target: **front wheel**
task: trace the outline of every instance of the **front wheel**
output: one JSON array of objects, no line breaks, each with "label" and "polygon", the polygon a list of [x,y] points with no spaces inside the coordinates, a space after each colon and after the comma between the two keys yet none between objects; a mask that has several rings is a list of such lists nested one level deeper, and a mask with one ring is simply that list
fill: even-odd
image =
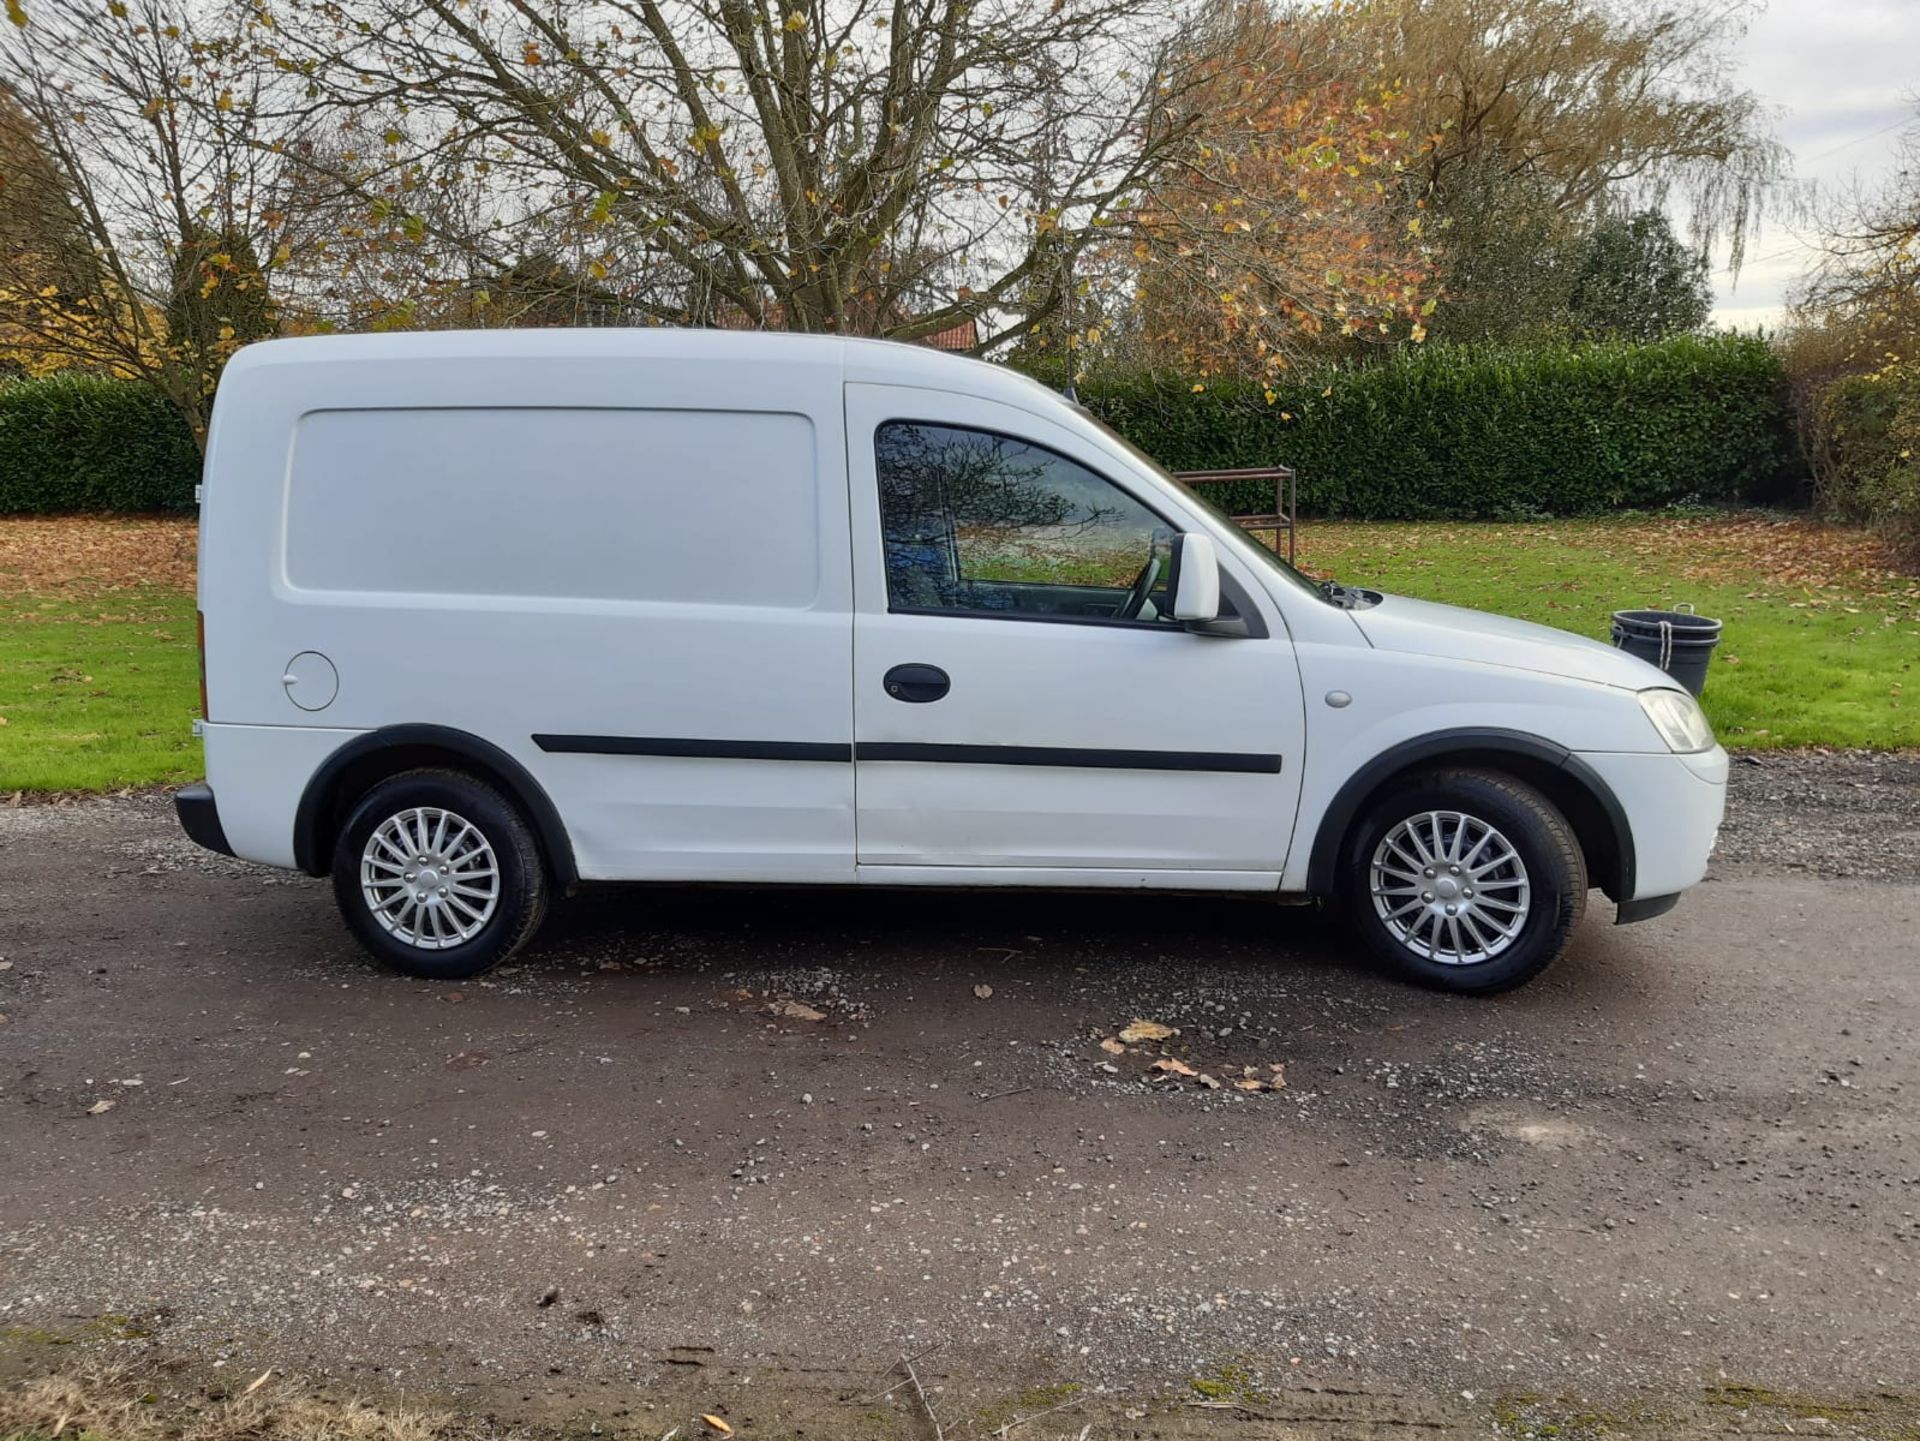
[{"label": "front wheel", "polygon": [[336,900],[351,931],[374,956],[403,973],[438,980],[473,978],[505,960],[532,936],[547,908],[548,882],[533,832],[513,804],[495,788],[469,775],[447,770],[416,770],[379,782],[357,803],[339,834],[331,867]]},{"label": "front wheel", "polygon": [[1584,857],[1569,824],[1545,796],[1509,776],[1485,771],[1446,768],[1422,774],[1397,785],[1368,808],[1351,837],[1342,880],[1347,913],[1374,954],[1401,976],[1428,987],[1460,993],[1491,994],[1525,983],[1563,953],[1584,912],[1588,883]]}]

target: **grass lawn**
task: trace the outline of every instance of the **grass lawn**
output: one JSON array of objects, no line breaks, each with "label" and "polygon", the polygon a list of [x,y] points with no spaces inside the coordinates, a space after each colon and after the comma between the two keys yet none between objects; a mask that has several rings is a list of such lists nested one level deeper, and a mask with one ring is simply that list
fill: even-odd
[{"label": "grass lawn", "polygon": [[[1728,625],[1703,699],[1717,732],[1730,746],[1920,747],[1920,579],[1887,571],[1873,542],[1858,531],[1753,513],[1520,524],[1364,524],[1307,522],[1302,529],[1300,564],[1317,575],[1525,618],[1604,639],[1612,609],[1690,602]],[[199,776],[200,752],[188,729],[198,702],[192,588],[193,526],[185,520],[0,520],[0,792],[94,790],[182,782]]]},{"label": "grass lawn", "polygon": [[53,521],[0,519],[0,792],[98,790],[189,781],[201,775],[201,748],[189,729],[198,708],[198,668],[192,588],[193,526],[184,521],[70,519]]}]

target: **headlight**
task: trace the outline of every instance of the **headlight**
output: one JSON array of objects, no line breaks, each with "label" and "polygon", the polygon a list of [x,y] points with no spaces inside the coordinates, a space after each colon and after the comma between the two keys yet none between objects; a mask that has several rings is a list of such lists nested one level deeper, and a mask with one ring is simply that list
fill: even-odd
[{"label": "headlight", "polygon": [[1642,709],[1671,751],[1684,754],[1709,750],[1715,743],[1712,731],[1700,707],[1690,694],[1676,689],[1657,688],[1638,692],[1638,699]]}]

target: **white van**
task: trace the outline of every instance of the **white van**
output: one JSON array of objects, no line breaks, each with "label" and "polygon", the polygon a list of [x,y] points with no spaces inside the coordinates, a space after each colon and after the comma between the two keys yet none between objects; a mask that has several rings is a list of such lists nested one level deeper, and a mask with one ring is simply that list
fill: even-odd
[{"label": "white van", "polygon": [[527,942],[553,894],[596,881],[1167,889],[1337,899],[1375,952],[1408,978],[1451,991],[1494,992],[1529,979],[1564,949],[1596,885],[1629,921],[1661,913],[1702,877],[1721,817],[1728,764],[1692,698],[1658,670],[1595,641],[1486,614],[1309,582],[1061,395],[1006,369],[914,347],[839,338],[649,329],[379,335],[276,341],[244,349],[224,372],[207,452],[200,543],[206,773],[177,799],[187,834],[213,850],[331,878],[348,925],[376,956],[410,973],[445,979],[484,972]]}]

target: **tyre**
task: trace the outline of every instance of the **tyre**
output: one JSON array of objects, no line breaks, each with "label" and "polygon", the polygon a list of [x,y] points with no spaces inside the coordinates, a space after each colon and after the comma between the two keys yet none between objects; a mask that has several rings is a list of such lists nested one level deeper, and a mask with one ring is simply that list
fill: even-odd
[{"label": "tyre", "polygon": [[1463,994],[1492,994],[1521,985],[1563,953],[1585,910],[1588,880],[1584,856],[1568,822],[1544,795],[1505,774],[1469,769],[1440,769],[1399,782],[1365,810],[1350,839],[1341,881],[1346,911],[1371,951],[1395,973],[1422,986]]},{"label": "tyre", "polygon": [[550,888],[536,839],[515,805],[492,785],[450,770],[415,770],[379,782],[357,802],[338,836],[331,865],[335,897],[349,928],[375,957],[405,974],[441,980],[475,977],[504,961],[532,937],[545,912]]}]

